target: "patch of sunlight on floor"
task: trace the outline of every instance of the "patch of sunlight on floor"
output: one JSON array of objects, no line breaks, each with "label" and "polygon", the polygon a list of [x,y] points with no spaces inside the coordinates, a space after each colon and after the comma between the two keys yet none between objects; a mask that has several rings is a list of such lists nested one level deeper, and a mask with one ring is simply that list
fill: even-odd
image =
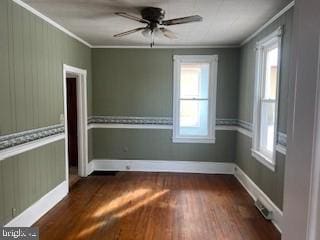
[{"label": "patch of sunlight on floor", "polygon": [[[119,219],[124,217],[132,213],[142,207],[149,204],[151,202],[156,200],[164,195],[170,191],[167,189],[160,191],[156,192],[149,197],[136,203],[135,205],[128,207],[123,210],[119,210],[119,212],[116,212],[117,209],[119,209],[126,204],[138,198],[143,196],[151,191],[150,189],[139,189],[119,197],[111,201],[108,205],[101,208],[95,213],[95,217],[101,217],[110,212],[115,211],[114,215],[110,216],[110,218]],[[84,229],[77,235],[77,239],[82,238],[92,233],[105,225],[105,218],[104,220]]]},{"label": "patch of sunlight on floor", "polygon": [[92,233],[96,230],[103,226],[104,224],[104,222],[98,222],[100,223],[96,223],[96,224],[89,227],[87,227],[83,230],[77,235],[77,239],[81,238]]},{"label": "patch of sunlight on floor", "polygon": [[151,191],[150,189],[138,189],[136,190],[122,195],[116,198],[110,202],[99,208],[93,215],[95,217],[100,217],[107,214],[117,210],[118,209],[127,204],[143,196]]},{"label": "patch of sunlight on floor", "polygon": [[137,204],[122,211],[116,214],[115,213],[115,217],[120,218],[125,216],[137,210],[144,205],[146,205],[151,202],[162,196],[168,192],[170,190],[163,190],[159,192],[154,194],[150,197],[137,203]]}]

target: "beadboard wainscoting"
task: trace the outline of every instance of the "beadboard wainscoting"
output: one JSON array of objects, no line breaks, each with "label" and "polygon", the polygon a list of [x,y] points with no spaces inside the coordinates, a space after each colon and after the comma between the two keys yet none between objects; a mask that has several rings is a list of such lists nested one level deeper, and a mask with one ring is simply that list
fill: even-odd
[{"label": "beadboard wainscoting", "polygon": [[68,182],[64,181],[42,197],[16,217],[11,220],[10,222],[5,225],[5,227],[30,227],[45,214],[51,209],[59,202],[68,194]]},{"label": "beadboard wainscoting", "polygon": [[65,130],[63,124],[57,124],[49,126],[0,136],[0,171],[1,175],[0,188],[1,218],[0,224],[4,224],[7,226],[30,226],[65,196],[69,190],[66,182],[65,165],[64,148]]}]

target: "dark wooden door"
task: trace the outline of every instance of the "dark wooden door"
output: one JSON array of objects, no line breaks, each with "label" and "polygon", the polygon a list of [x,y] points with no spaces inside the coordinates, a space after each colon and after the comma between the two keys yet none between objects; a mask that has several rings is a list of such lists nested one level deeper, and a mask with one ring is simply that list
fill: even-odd
[{"label": "dark wooden door", "polygon": [[77,92],[76,79],[74,78],[67,78],[67,108],[68,136],[68,150],[69,162],[69,166],[78,166],[78,142],[77,121]]}]

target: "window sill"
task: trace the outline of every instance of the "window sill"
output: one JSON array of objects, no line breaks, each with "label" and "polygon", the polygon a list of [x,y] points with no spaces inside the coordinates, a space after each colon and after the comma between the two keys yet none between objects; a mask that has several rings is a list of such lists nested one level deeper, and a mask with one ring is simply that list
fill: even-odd
[{"label": "window sill", "polygon": [[173,138],[172,141],[174,143],[200,143],[211,144],[215,144],[215,138],[213,139],[204,139],[188,138]]},{"label": "window sill", "polygon": [[255,159],[268,168],[273,171],[275,171],[275,165],[276,164],[272,163],[272,160],[259,152],[257,150],[251,149],[252,155]]}]

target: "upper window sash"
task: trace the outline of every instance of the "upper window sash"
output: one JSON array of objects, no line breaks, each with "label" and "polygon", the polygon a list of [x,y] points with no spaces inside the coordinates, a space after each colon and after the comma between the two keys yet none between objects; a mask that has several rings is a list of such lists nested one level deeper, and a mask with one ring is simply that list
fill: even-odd
[{"label": "upper window sash", "polygon": [[[190,143],[215,143],[215,131],[216,109],[216,98],[217,76],[217,69],[218,55],[175,55],[173,59],[174,61],[174,81],[173,104],[173,142]],[[185,97],[180,97],[180,84],[181,66],[184,64],[209,64],[209,68],[208,91],[207,96]],[[181,101],[190,101],[207,102],[207,119],[208,135],[190,135],[180,134],[180,109]]]},{"label": "upper window sash", "polygon": [[[281,70],[280,71],[281,63],[280,65],[281,57],[281,45],[283,30],[282,26],[273,32],[266,37],[259,41],[256,45],[256,66],[255,89],[254,99],[253,122],[253,132],[252,153],[253,157],[273,171],[275,170],[275,150],[277,131],[278,114],[279,84],[280,78],[279,78]],[[267,156],[266,152],[262,151],[260,147],[261,141],[261,119],[262,109],[261,111],[262,102],[267,103],[275,103],[274,133],[273,150],[271,157]],[[278,63],[276,89],[275,97],[266,97],[265,95],[266,67],[267,51],[273,48],[277,45],[278,51]]]}]

